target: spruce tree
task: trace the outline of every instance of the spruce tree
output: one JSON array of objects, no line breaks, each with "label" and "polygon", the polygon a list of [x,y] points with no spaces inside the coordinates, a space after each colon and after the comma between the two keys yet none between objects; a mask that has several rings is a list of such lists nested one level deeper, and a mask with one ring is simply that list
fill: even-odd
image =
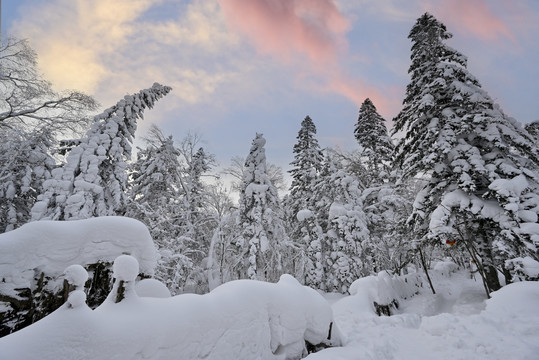
[{"label": "spruce tree", "polygon": [[40,195],[32,210],[32,220],[46,219],[57,220],[80,219],[98,216],[123,215],[126,211],[127,197],[127,166],[126,161],[130,159],[133,139],[137,125],[137,119],[141,118],[145,109],[153,107],[154,103],[169,92],[172,88],[155,83],[151,88],[143,90],[133,95],[126,96],[115,105],[94,118],[94,124],[79,144],[69,152],[64,167],[53,170],[52,179],[46,181],[44,185],[44,193]]},{"label": "spruce tree", "polygon": [[418,19],[409,36],[413,43],[412,50],[411,81],[407,88],[403,109],[395,119],[394,133],[405,131],[405,135],[396,146],[396,160],[405,177],[421,176],[427,183],[416,197],[411,222],[419,239],[424,243],[430,239],[436,239],[452,244],[454,240],[466,249],[478,264],[484,277],[487,292],[500,288],[495,268],[503,269],[505,261],[518,256],[530,255],[537,259],[537,237],[534,228],[539,210],[537,151],[529,134],[513,119],[504,114],[467,69],[467,60],[462,54],[446,45],[444,41],[452,37],[445,26],[427,12]]},{"label": "spruce tree", "polygon": [[379,115],[375,106],[368,97],[361,105],[357,122],[355,126],[354,135],[360,147],[360,152],[362,163],[368,174],[369,181],[368,185],[381,183],[388,178],[394,149],[393,143],[389,135],[383,118]]},{"label": "spruce tree", "polygon": [[292,256],[294,259],[294,274],[302,281],[304,276],[306,263],[305,252],[307,248],[312,241],[313,227],[314,225],[312,216],[306,216],[308,212],[313,210],[313,196],[314,186],[321,171],[324,158],[317,139],[316,138],[316,127],[311,118],[307,115],[301,123],[301,127],[296,138],[298,142],[293,146],[294,160],[289,164],[293,167],[289,172],[292,177],[292,183],[290,187],[290,192],[284,201],[287,224],[287,226],[291,239],[295,242],[297,251]]}]

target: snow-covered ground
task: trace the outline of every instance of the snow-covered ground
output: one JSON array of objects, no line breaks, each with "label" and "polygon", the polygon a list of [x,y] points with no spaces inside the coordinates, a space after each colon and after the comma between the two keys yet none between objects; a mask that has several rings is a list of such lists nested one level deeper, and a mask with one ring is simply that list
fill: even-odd
[{"label": "snow-covered ground", "polygon": [[[83,268],[77,265],[70,266],[66,272],[67,276],[78,289],[70,293],[67,303],[48,316],[32,325],[0,339],[0,356],[3,360],[38,359],[169,359],[271,359],[298,358],[302,356],[306,340],[313,344],[339,345],[338,331],[334,331],[332,337],[328,335],[332,326],[332,313],[330,305],[317,291],[301,285],[290,275],[283,275],[278,283],[272,284],[258,281],[240,280],[224,284],[205,295],[185,294],[168,298],[156,283],[142,286],[147,296],[157,289],[155,297],[143,297],[136,290],[135,279],[139,271],[137,260],[129,255],[121,255],[115,260],[113,268],[116,281],[113,289],[104,303],[93,311],[86,305],[84,292],[80,289],[87,277]],[[117,289],[122,286],[126,287],[121,298]]]},{"label": "snow-covered ground", "polygon": [[399,284],[380,277],[362,279],[356,294],[342,298],[333,304],[334,317],[343,335],[344,347],[327,349],[308,356],[309,360],[388,359],[521,359],[539,359],[539,282],[522,282],[509,285],[492,294],[492,298],[487,300],[480,278],[471,279],[469,271],[459,271],[443,275],[441,270],[433,270],[431,274],[437,294],[433,295],[426,281],[419,289],[419,293],[405,300],[401,300],[399,308],[393,316],[377,316],[372,305],[373,296],[378,296],[392,286],[392,291],[399,292]]},{"label": "snow-covered ground", "polygon": [[[448,263],[435,267],[431,275],[437,291],[436,295],[432,294],[421,273],[412,273],[406,277],[392,278],[384,273],[357,281],[351,286],[351,296],[326,294],[327,301],[314,290],[301,286],[291,276],[285,276],[276,284],[244,280],[224,284],[206,295],[185,294],[169,298],[158,282],[147,282],[142,288],[145,296],[135,293],[136,259],[122,255],[114,266],[115,276],[126,283],[125,299],[116,304],[113,292],[102,306],[92,312],[85,304],[83,291],[75,290],[62,308],[31,326],[0,339],[1,359],[271,359],[300,358],[305,338],[315,343],[324,342],[343,343],[343,347],[332,347],[307,356],[311,360],[381,359],[539,359],[539,282],[521,282],[504,287],[487,300],[480,279],[472,279],[468,270],[456,270]],[[394,297],[400,298],[398,309],[392,309],[392,316],[376,316],[373,301],[381,304]],[[83,268],[77,267],[67,272],[72,281],[82,283],[84,279]],[[332,340],[327,342],[328,327],[332,320],[331,308],[335,324],[332,330]]]}]

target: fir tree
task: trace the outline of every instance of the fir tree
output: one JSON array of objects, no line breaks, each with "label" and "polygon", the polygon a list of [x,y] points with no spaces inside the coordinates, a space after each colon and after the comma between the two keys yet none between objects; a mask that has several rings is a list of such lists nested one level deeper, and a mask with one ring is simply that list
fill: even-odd
[{"label": "fir tree", "polygon": [[293,146],[294,160],[289,164],[293,167],[289,172],[292,177],[292,182],[289,194],[284,201],[288,229],[291,239],[296,243],[297,253],[292,255],[293,260],[294,274],[300,279],[304,278],[305,267],[308,259],[305,259],[305,251],[314,239],[312,237],[315,225],[311,216],[307,216],[308,212],[313,210],[313,205],[312,196],[315,184],[321,171],[324,158],[316,137],[316,126],[308,115],[301,123],[301,127],[296,138],[298,142]]},{"label": "fir tree", "polygon": [[79,144],[69,152],[64,167],[54,170],[51,179],[44,183],[44,193],[38,197],[38,201],[32,209],[32,220],[50,219],[55,220],[80,219],[97,216],[122,215],[126,212],[127,197],[126,193],[127,185],[126,161],[131,158],[131,147],[137,124],[137,119],[142,118],[143,111],[147,108],[151,109],[156,101],[167,94],[172,89],[155,83],[152,87],[130,96],[126,96],[115,105],[94,118],[94,124]]},{"label": "fir tree", "polygon": [[380,116],[371,100],[367,98],[361,105],[357,122],[355,127],[354,134],[357,141],[360,146],[360,153],[363,167],[367,170],[368,182],[367,186],[380,183],[387,179],[392,161],[392,155],[394,150],[394,146],[386,128],[384,119]]},{"label": "fir tree", "polygon": [[394,132],[407,131],[396,147],[396,162],[401,166],[405,177],[422,176],[428,181],[416,198],[411,220],[417,235],[424,242],[431,238],[451,243],[457,238],[480,266],[488,292],[500,288],[495,268],[503,268],[505,260],[526,254],[537,258],[537,236],[528,224],[536,222],[539,207],[537,174],[539,170],[537,151],[529,134],[515,121],[502,112],[467,69],[466,59],[462,54],[446,45],[444,41],[451,37],[445,26],[429,14],[423,14],[413,27],[409,37],[413,43],[412,50],[411,81],[407,88],[403,109],[395,119]]},{"label": "fir tree", "polygon": [[313,189],[313,196],[314,200],[312,215],[308,217],[310,237],[311,241],[307,248],[307,255],[309,259],[308,268],[306,274],[306,284],[326,291],[335,291],[346,293],[352,282],[362,276],[370,274],[372,269],[372,264],[369,246],[369,233],[361,199],[361,192],[357,179],[346,172],[342,165],[329,153],[327,159],[320,176]]}]

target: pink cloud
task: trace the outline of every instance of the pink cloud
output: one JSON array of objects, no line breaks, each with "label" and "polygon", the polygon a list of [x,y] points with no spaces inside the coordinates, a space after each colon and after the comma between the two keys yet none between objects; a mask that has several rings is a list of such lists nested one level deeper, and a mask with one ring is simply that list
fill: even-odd
[{"label": "pink cloud", "polygon": [[[339,62],[342,56],[347,55],[348,45],[346,34],[351,28],[350,22],[339,10],[333,0],[218,0],[229,27],[247,37],[260,53],[269,55],[289,65],[301,66],[298,70],[298,79],[321,91],[339,94],[354,102],[358,107],[367,97],[371,98],[382,113],[388,114],[395,109],[379,90],[358,79],[353,79],[346,75]],[[308,78],[313,76],[319,80],[313,81],[319,85],[313,86]]]},{"label": "pink cloud", "polygon": [[434,15],[439,16],[442,21],[451,23],[451,28],[456,32],[461,32],[470,33],[483,41],[487,41],[491,42],[499,40],[501,38],[506,38],[515,41],[515,37],[513,33],[509,28],[493,11],[486,0],[452,0],[450,1],[437,1],[424,6],[428,10],[432,9]]},{"label": "pink cloud", "polygon": [[339,11],[332,0],[218,0],[228,25],[248,37],[256,47],[259,52],[277,57],[283,61],[290,62],[300,55],[304,56],[313,64],[319,66],[336,61],[338,52],[346,49],[347,45],[345,34],[350,28],[349,22]]}]

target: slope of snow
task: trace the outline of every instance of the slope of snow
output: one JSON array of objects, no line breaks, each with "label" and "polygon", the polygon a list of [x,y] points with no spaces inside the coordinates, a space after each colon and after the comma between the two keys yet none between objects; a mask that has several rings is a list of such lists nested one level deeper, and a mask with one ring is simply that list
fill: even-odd
[{"label": "slope of snow", "polygon": [[[122,255],[114,269],[115,277],[124,279],[125,297],[121,302],[114,302],[115,296],[109,296],[103,304],[92,312],[83,302],[84,294],[78,290],[70,294],[70,300],[54,313],[26,328],[0,339],[1,359],[202,359],[298,359],[304,351],[306,339],[314,344],[329,343],[328,333],[332,319],[331,307],[318,292],[301,285],[289,275],[283,275],[277,284],[246,280],[235,281],[222,285],[205,295],[184,294],[169,298],[158,298],[138,297],[132,285],[134,260]],[[116,280],[115,289],[120,282]]]}]

